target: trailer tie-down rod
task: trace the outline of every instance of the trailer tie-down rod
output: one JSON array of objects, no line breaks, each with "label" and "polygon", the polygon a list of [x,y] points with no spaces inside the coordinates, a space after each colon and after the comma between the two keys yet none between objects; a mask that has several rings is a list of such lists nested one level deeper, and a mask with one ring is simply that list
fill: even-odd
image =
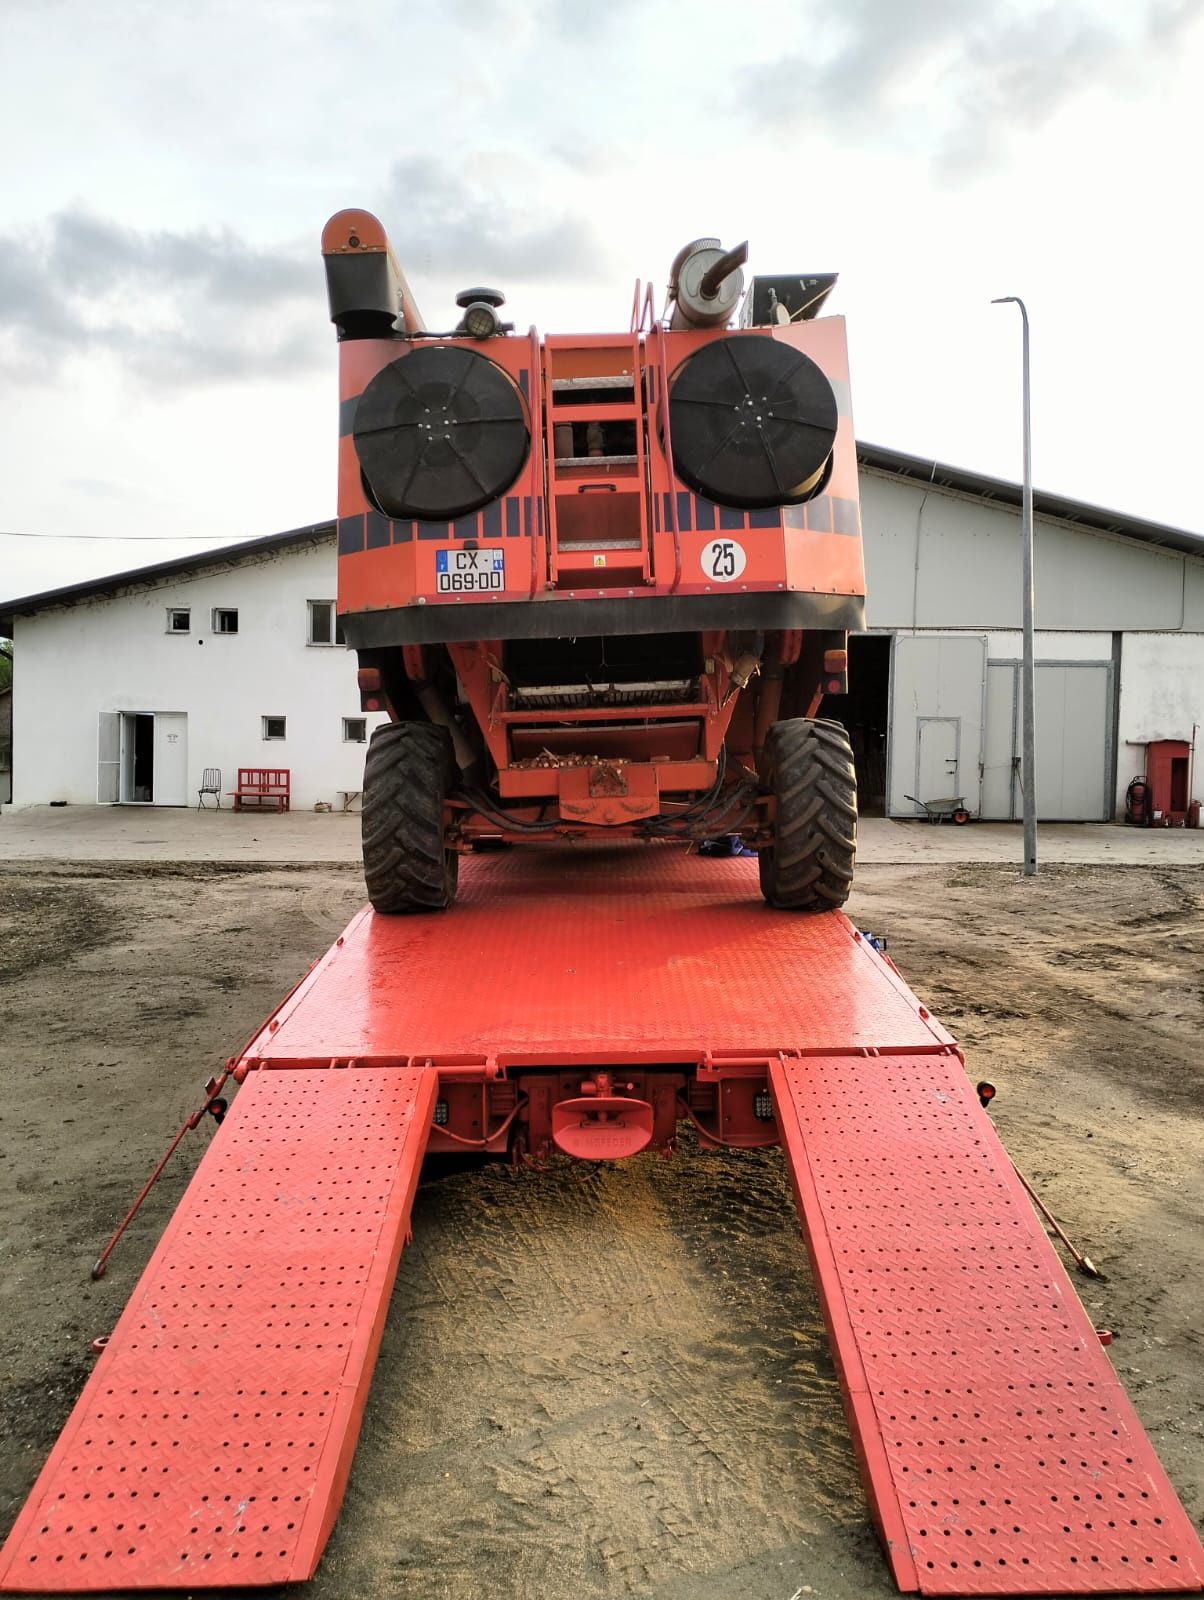
[{"label": "trailer tie-down rod", "polygon": [[[1106,1281],[1106,1275],[1096,1267],[1089,1257],[1079,1251],[1009,1154],[1008,1158],[1020,1182],[1031,1200],[1045,1221],[1061,1241],[1072,1258],[1077,1270],[1084,1275],[1102,1281]],[[976,1085],[976,1091],[981,1105],[988,1110],[996,1094],[995,1085],[983,1080]]]},{"label": "trailer tie-down rod", "polygon": [[164,1154],[151,1173],[126,1214],[102,1250],[91,1270],[91,1279],[96,1282],[103,1277],[111,1254],[175,1152],[186,1133],[197,1128],[206,1115],[211,1115],[219,1126],[228,1110],[228,1101],[219,1093],[233,1072],[234,1062],[229,1061],[218,1078],[210,1078],[205,1087],[205,1103],[185,1119]]}]

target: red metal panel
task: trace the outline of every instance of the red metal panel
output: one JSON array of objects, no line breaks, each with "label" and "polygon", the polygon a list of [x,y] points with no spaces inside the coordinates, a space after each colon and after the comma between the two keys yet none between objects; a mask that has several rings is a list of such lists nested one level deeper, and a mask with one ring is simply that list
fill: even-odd
[{"label": "red metal panel", "polygon": [[1204,1552],[955,1054],[940,1054],[810,1058],[772,1065],[770,1075],[778,1119],[837,1362],[867,1494],[900,1588],[938,1595],[1195,1591],[1204,1579]]},{"label": "red metal panel", "polygon": [[813,918],[771,909],[759,899],[755,860],[700,858],[679,846],[655,844],[641,848],[567,847],[464,860],[459,899],[445,915],[389,919],[364,911],[248,1050],[248,1056],[278,1063],[349,1058],[381,1061],[474,1056],[512,1063],[698,1060],[706,1050],[747,1055],[878,1046],[919,1049],[951,1042],[892,969],[872,952],[839,912]]},{"label": "red metal panel", "polygon": [[329,1070],[251,1075],[205,1155],[0,1555],[0,1590],[13,1592],[264,1585],[312,1576],[340,1505],[408,1220],[436,1092],[435,1074],[403,1069],[355,1072]]}]

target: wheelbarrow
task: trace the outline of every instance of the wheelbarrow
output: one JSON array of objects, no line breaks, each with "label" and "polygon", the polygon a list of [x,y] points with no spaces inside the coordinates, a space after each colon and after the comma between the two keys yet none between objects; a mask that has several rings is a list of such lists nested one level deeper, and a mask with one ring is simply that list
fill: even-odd
[{"label": "wheelbarrow", "polygon": [[923,809],[929,822],[939,824],[944,818],[948,818],[956,825],[962,825],[970,821],[970,813],[964,804],[964,797],[954,797],[925,801],[906,794],[904,797]]}]

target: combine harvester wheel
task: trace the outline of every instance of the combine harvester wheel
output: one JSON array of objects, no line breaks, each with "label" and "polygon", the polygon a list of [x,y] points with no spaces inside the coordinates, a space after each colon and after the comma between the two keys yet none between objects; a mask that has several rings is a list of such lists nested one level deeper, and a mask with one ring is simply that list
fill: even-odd
[{"label": "combine harvester wheel", "polygon": [[374,732],[365,763],[362,821],[363,863],[369,898],[375,911],[388,914],[445,909],[455,899],[459,857],[444,844],[443,805],[454,763],[451,739],[445,729],[428,723],[402,722],[383,725]]},{"label": "combine harvester wheel", "polygon": [[836,909],[846,902],[853,881],[856,844],[857,798],[853,752],[845,728],[835,721],[798,719],[777,722],[770,729],[765,743],[764,781],[776,804],[773,846],[760,849],[760,885],[765,901],[780,909],[814,912]]}]

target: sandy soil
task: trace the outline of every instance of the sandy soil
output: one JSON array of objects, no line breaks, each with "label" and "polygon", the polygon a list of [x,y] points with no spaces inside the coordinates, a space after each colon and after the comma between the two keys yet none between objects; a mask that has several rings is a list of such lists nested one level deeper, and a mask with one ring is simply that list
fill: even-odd
[{"label": "sandy soil", "polygon": [[[420,1189],[347,1502],[309,1600],[359,1595],[461,1600],[652,1595],[668,1600],[784,1600],[893,1594],[868,1524],[802,1243],[778,1152],[727,1157],[686,1148],[671,1162],[652,1157],[601,1170],[565,1163],[536,1174],[493,1165],[429,1174]],[[7,1091],[0,1113],[0,1529],[9,1525],[87,1374],[89,1339],[111,1327],[209,1135],[194,1135],[97,1286],[87,1279],[96,1250],[212,1071],[251,1031],[360,904],[363,887],[354,869],[22,864],[0,870],[0,1022]],[[1204,871],[1053,867],[1028,884],[1003,867],[864,868],[851,909],[860,925],[889,935],[892,958],[968,1049],[970,1072],[998,1083],[997,1120],[1008,1147],[1109,1281],[1076,1280],[1094,1320],[1116,1331],[1112,1356],[1191,1515],[1204,1515],[1199,1313],[1204,993]]]}]

